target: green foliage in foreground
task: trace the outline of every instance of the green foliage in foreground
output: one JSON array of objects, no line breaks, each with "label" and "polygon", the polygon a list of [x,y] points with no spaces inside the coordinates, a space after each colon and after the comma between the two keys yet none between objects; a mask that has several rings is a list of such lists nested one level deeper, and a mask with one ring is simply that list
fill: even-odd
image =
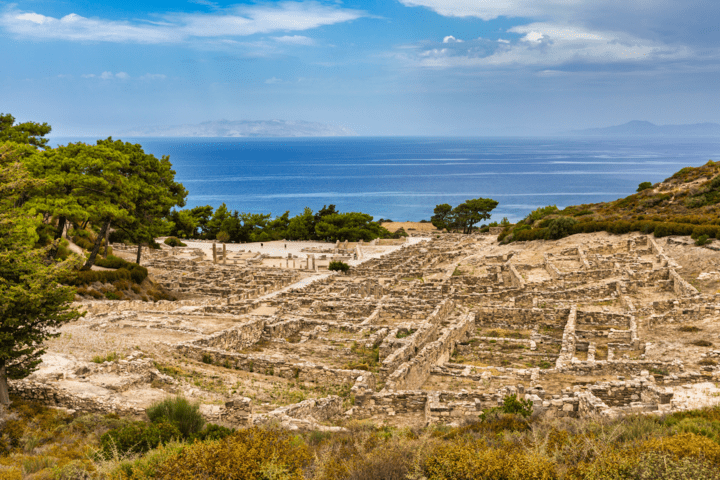
[{"label": "green foliage in foreground", "polygon": [[146,411],[148,418],[154,423],[166,422],[175,426],[185,439],[201,430],[205,423],[199,410],[199,405],[190,403],[188,400],[182,397],[172,397],[156,403],[150,406]]},{"label": "green foliage in foreground", "polygon": [[151,423],[139,422],[108,415],[70,414],[17,400],[10,408],[14,416],[3,426],[0,459],[2,478],[86,478],[116,480],[221,478],[243,480],[274,479],[321,480],[364,479],[405,480],[411,479],[444,480],[508,479],[518,480],[587,479],[619,480],[684,479],[720,480],[720,408],[681,412],[665,416],[634,416],[616,420],[524,417],[529,407],[520,400],[507,398],[499,410],[518,410],[516,414],[497,412],[482,421],[467,423],[461,427],[433,426],[422,428],[396,428],[355,421],[344,423],[345,431],[296,433],[271,426],[233,431],[212,425],[203,429],[206,434],[185,438],[174,425],[165,422]]},{"label": "green foliage in foreground", "polygon": [[15,124],[15,118],[10,114],[4,114],[0,113],[0,144],[7,142],[30,145],[44,149],[47,148],[47,144],[49,140],[43,137],[51,132],[51,127],[46,123],[24,122],[26,123]]},{"label": "green foliage in foreground", "polygon": [[73,265],[71,261],[59,264],[46,262],[47,251],[34,248],[38,239],[37,230],[43,219],[22,202],[25,192],[38,186],[40,182],[31,178],[13,147],[0,145],[0,403],[9,403],[7,378],[24,378],[35,370],[44,351],[42,345],[45,340],[59,335],[56,331],[60,326],[82,316],[70,306],[75,294],[74,288],[59,285],[60,279],[67,275]]}]

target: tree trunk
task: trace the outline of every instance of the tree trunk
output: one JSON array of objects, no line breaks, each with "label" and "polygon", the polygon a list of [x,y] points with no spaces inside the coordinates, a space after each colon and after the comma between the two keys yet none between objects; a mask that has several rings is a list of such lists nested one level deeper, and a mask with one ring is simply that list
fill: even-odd
[{"label": "tree trunk", "polygon": [[62,238],[63,231],[64,231],[67,220],[66,217],[61,215],[58,220],[58,228],[55,235],[55,240]]},{"label": "tree trunk", "polygon": [[5,405],[9,405],[10,403],[8,388],[6,368],[5,359],[0,360],[0,404]]},{"label": "tree trunk", "polygon": [[140,243],[138,243],[138,247],[136,261],[137,264],[140,265],[141,259],[142,244]]},{"label": "tree trunk", "polygon": [[108,228],[106,229],[105,236],[105,248],[103,256],[103,258],[107,259],[108,255],[110,230],[109,225],[110,227],[110,222],[108,222]]},{"label": "tree trunk", "polygon": [[61,215],[58,220],[58,228],[56,232],[54,240],[57,242],[56,244],[49,253],[50,258],[55,259],[57,255],[59,248],[59,239],[61,239],[66,223],[66,217]]},{"label": "tree trunk", "polygon": [[89,219],[87,219],[83,221],[80,227],[80,229],[85,229],[88,223],[89,223]]},{"label": "tree trunk", "polygon": [[94,264],[95,260],[100,248],[100,246],[110,224],[110,219],[104,223],[100,232],[96,238],[95,244],[90,256],[87,261],[83,267],[83,269],[87,270],[91,268]]}]

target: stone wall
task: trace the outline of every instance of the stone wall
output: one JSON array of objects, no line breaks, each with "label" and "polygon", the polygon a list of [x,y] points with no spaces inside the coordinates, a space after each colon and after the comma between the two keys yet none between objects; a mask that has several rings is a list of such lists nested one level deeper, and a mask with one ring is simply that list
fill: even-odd
[{"label": "stone wall", "polygon": [[674,269],[670,269],[669,275],[673,282],[673,290],[678,297],[691,296],[698,295],[699,293],[697,289],[691,285],[681,277]]},{"label": "stone wall", "polygon": [[143,415],[145,410],[122,403],[113,398],[99,397],[92,393],[67,392],[57,385],[48,383],[40,383],[27,380],[10,380],[8,384],[10,394],[29,401],[36,401],[44,405],[52,406],[91,413],[115,413],[119,415]]},{"label": "stone wall", "polygon": [[469,332],[475,327],[475,315],[471,313],[460,318],[455,324],[445,327],[445,330],[437,341],[428,344],[411,359],[398,367],[387,379],[385,390],[389,391],[398,390],[413,390],[421,387],[430,375],[433,366],[446,361],[450,358],[457,342],[467,337]]},{"label": "stone wall", "polygon": [[573,305],[570,311],[563,335],[562,341],[562,345],[559,357],[556,361],[556,368],[560,369],[571,362],[576,350],[576,335],[575,335],[577,311],[577,306]]},{"label": "stone wall", "polygon": [[265,319],[259,318],[247,322],[199,339],[192,342],[195,345],[203,347],[209,347],[227,350],[240,350],[251,346],[257,343],[262,337],[265,327]]},{"label": "stone wall", "polygon": [[177,344],[176,349],[183,355],[196,360],[210,362],[214,364],[238,370],[262,373],[266,375],[277,376],[288,379],[293,379],[321,384],[343,385],[348,384],[353,385],[361,376],[371,389],[375,387],[375,376],[370,372],[358,370],[351,370],[335,369],[307,362],[297,363],[288,362],[278,357],[256,354],[241,354],[208,347],[203,347],[188,343]]},{"label": "stone wall", "polygon": [[438,336],[441,324],[455,308],[455,302],[451,299],[446,299],[438,305],[412,336],[407,338],[407,342],[402,346],[386,357],[382,362],[380,373],[380,377],[384,379],[397,369],[400,365],[407,361],[429,342],[434,341]]}]

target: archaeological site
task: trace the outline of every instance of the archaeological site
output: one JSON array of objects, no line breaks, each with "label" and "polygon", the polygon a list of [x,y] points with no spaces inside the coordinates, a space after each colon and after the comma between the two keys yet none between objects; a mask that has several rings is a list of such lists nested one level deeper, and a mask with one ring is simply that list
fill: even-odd
[{"label": "archaeological site", "polygon": [[[461,425],[513,394],[532,402],[534,415],[553,417],[614,417],[702,408],[719,402],[720,301],[716,293],[720,283],[720,253],[679,237],[656,238],[638,233],[614,235],[603,232],[574,235],[560,240],[500,244],[494,231],[469,235],[417,232],[407,239],[352,243],[286,242],[227,244],[188,240],[186,247],[167,247],[147,253],[143,261],[150,279],[177,298],[153,302],[83,298],[80,305],[86,316],[63,326],[60,336],[50,341],[39,370],[26,379],[10,381],[13,395],[76,411],[142,415],[147,405],[169,396],[180,395],[199,403],[206,420],[235,428],[277,422],[290,429],[336,430],[349,418],[396,426]],[[113,244],[114,254],[133,261],[136,248]],[[351,265],[349,273],[327,271],[331,260],[341,260]]]}]

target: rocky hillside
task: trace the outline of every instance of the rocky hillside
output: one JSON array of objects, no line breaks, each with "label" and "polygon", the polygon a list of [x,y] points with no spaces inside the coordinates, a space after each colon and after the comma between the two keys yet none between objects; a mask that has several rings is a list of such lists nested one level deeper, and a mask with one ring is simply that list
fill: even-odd
[{"label": "rocky hillside", "polygon": [[690,235],[696,239],[704,235],[711,239],[717,238],[720,222],[720,162],[710,161],[703,166],[683,168],[662,182],[653,185],[648,182],[640,184],[637,193],[615,201],[571,206],[561,210],[553,206],[540,208],[530,213],[526,218],[514,225],[507,226],[499,238],[505,242],[514,241],[561,238],[570,234],[603,231],[619,234],[635,231],[654,233],[656,237],[671,235]]}]

